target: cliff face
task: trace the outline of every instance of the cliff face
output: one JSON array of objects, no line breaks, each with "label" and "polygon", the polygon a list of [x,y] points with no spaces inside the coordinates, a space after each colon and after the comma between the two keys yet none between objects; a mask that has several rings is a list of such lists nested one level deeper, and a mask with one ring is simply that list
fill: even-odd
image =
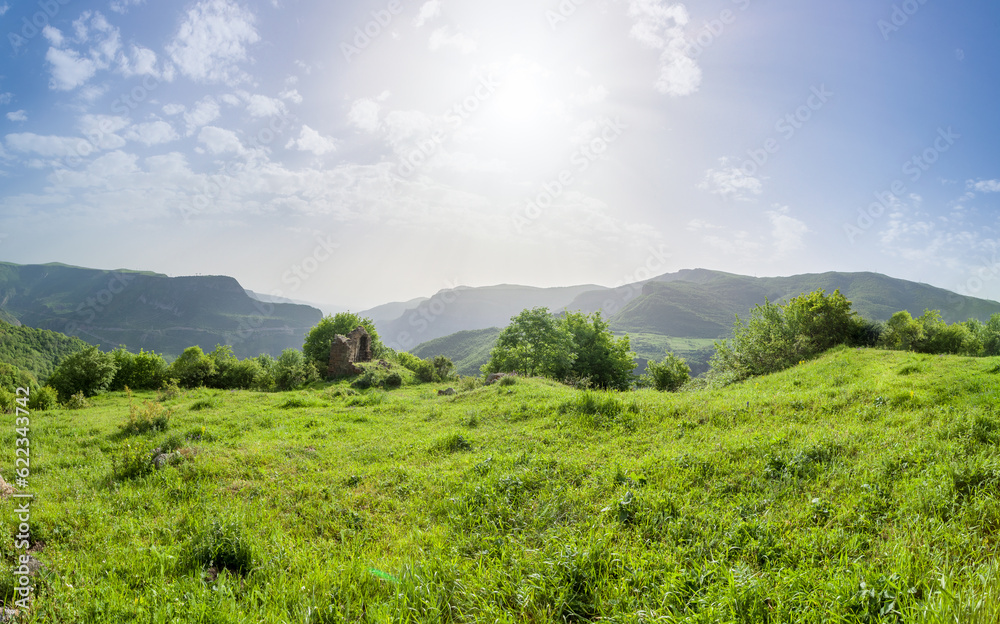
[{"label": "cliff face", "polygon": [[218,344],[229,344],[240,358],[266,353],[276,356],[286,348],[301,348],[305,335],[323,316],[318,309],[303,305],[260,302],[249,297],[236,279],[224,276],[182,277],[173,278],[156,274],[125,271],[108,271],[56,265],[18,265],[0,262],[0,316],[13,318],[25,325],[62,332],[109,350],[123,343],[131,350],[152,350],[168,356],[176,356],[189,346],[198,345],[208,352]]}]

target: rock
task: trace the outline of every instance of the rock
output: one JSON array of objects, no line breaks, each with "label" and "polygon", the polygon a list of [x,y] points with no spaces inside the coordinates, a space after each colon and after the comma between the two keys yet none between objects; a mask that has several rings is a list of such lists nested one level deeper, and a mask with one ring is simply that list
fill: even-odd
[{"label": "rock", "polygon": [[453,388],[449,388],[445,390],[439,390],[438,392],[438,396],[451,396],[456,394],[456,392]]},{"label": "rock", "polygon": [[332,378],[359,374],[363,372],[355,363],[371,362],[372,358],[371,345],[371,338],[365,329],[360,326],[346,336],[336,335],[331,345],[331,349],[328,370],[328,376]]},{"label": "rock", "polygon": [[508,376],[514,376],[514,373],[493,373],[488,376],[486,381],[486,385],[491,385],[495,383],[501,379]]}]

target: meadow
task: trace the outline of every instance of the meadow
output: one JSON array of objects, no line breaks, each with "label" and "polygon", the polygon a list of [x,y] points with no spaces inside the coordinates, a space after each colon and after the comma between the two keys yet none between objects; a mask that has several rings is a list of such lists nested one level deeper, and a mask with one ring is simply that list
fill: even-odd
[{"label": "meadow", "polygon": [[[401,389],[356,391],[342,381],[284,393],[192,389],[168,398],[154,392],[102,394],[88,408],[31,414],[32,553],[44,565],[34,578],[34,603],[23,621],[182,623],[288,622],[1000,622],[1000,413],[1000,360],[839,348],[788,370],[723,388],[667,394],[648,390],[620,393],[576,389],[547,380],[516,378],[439,397],[443,384],[405,385]],[[14,569],[15,499],[0,499],[4,565]],[[4,477],[11,481],[16,435],[12,421],[0,431]],[[14,574],[3,574],[0,591],[10,607]]]}]

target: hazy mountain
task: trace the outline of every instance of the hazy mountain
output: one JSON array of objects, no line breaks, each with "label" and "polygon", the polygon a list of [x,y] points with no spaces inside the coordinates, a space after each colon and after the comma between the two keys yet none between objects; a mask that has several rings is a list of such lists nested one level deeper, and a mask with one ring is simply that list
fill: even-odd
[{"label": "hazy mountain", "polygon": [[221,276],[172,277],[146,272],[96,270],[57,264],[39,265],[19,265],[0,262],[0,311],[27,326],[57,331],[109,349],[123,343],[131,350],[152,350],[167,356],[178,356],[187,346],[198,345],[207,351],[217,344],[229,344],[240,358],[263,353],[277,355],[287,347],[301,348],[305,333],[321,319],[322,313],[313,307],[295,304],[262,302],[250,297],[234,278]]},{"label": "hazy mountain", "polygon": [[[962,296],[940,288],[872,273],[829,273],[770,278],[757,278],[695,268],[664,275],[643,282],[615,289],[599,288],[581,292],[569,303],[548,306],[554,313],[564,309],[589,313],[600,310],[618,335],[629,333],[640,369],[648,359],[660,359],[668,349],[686,358],[695,373],[703,372],[712,353],[714,340],[729,336],[737,315],[745,319],[753,307],[768,300],[779,304],[801,294],[823,289],[829,294],[838,289],[853,303],[853,309],[866,319],[887,320],[895,311],[906,310],[917,317],[926,309],[939,310],[947,323],[977,318],[983,321],[1000,312],[999,302]],[[496,336],[486,327],[504,327],[508,322],[488,324],[483,325],[481,333],[467,331],[422,344],[411,351],[423,357],[442,354],[452,358],[464,374],[473,374],[485,360]],[[443,307],[435,320],[439,327],[453,326],[457,321],[450,316],[459,309]],[[502,295],[503,290],[490,292],[494,297]],[[465,297],[474,298],[474,293],[466,293]],[[468,325],[475,319],[467,318]]]},{"label": "hazy mountain", "polygon": [[[444,290],[408,309],[394,319],[380,322],[373,317],[383,341],[394,349],[409,350],[424,342],[460,331],[506,326],[512,318],[525,308],[546,307],[554,311],[563,309],[582,293],[608,289],[600,286],[586,285],[569,287],[543,288],[509,285],[476,288],[464,287]],[[365,311],[361,316],[372,316],[371,311]]]}]

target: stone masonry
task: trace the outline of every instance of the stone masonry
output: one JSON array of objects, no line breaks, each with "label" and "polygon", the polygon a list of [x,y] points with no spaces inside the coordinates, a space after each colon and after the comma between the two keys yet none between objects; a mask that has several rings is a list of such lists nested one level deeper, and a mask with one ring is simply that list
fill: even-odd
[{"label": "stone masonry", "polygon": [[347,335],[335,335],[331,348],[328,371],[328,376],[333,378],[359,374],[363,371],[355,364],[372,361],[372,357],[370,336],[363,327],[359,326]]}]

